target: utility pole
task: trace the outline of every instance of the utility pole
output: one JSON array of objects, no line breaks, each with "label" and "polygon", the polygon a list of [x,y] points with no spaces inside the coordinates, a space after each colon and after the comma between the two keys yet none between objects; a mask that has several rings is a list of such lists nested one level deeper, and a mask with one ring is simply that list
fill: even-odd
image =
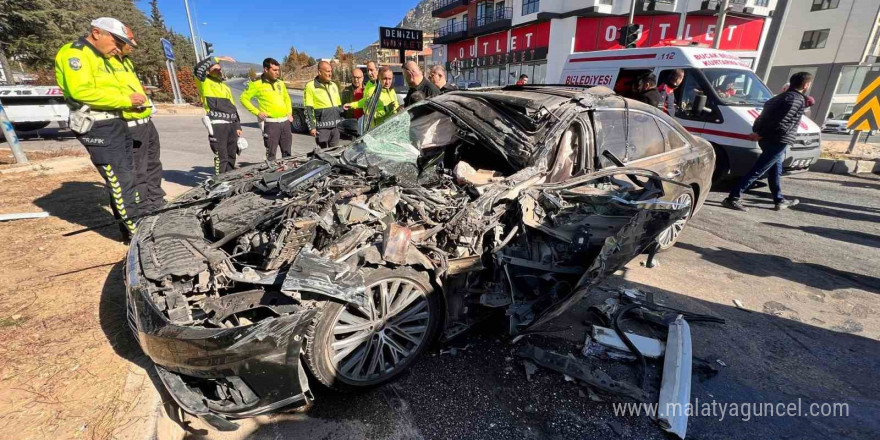
[{"label": "utility pole", "polygon": [[636,1],[638,0],[631,0],[631,6],[628,18],[628,23],[627,21],[628,26],[633,24],[636,6]]},{"label": "utility pole", "polygon": [[724,25],[729,5],[729,0],[722,0],[721,7],[719,11],[718,18],[716,23],[716,27],[713,38],[713,48],[718,49],[720,44],[722,34],[723,34]]},{"label": "utility pole", "polygon": [[189,10],[188,0],[184,0],[184,4],[187,18],[190,32],[191,34],[191,39],[197,62],[201,60],[200,53],[197,42],[192,21],[191,17],[190,8]]},{"label": "utility pole", "polygon": [[686,20],[688,12],[689,0],[681,0],[684,5],[681,9],[680,18],[676,36],[676,39],[681,40],[684,38],[684,31],[686,24]]}]

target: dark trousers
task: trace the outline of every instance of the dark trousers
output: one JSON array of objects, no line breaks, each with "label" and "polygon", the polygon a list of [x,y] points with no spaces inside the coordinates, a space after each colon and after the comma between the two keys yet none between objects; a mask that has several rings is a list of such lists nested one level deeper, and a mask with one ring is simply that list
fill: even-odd
[{"label": "dark trousers", "polygon": [[266,149],[266,154],[267,160],[274,161],[277,157],[276,153],[280,146],[282,158],[291,156],[292,136],[291,124],[288,122],[264,122],[263,131],[264,144]]},{"label": "dark trousers", "polygon": [[160,159],[160,143],[158,133],[152,121],[149,121],[145,124],[129,127],[133,141],[133,165],[135,176],[135,187],[137,192],[138,202],[142,212],[147,212],[161,208],[164,204],[164,192],[161,187],[163,169]]},{"label": "dark trousers", "polygon": [[318,147],[322,149],[326,149],[331,148],[336,146],[340,139],[340,131],[338,127],[337,128],[327,129],[323,129],[321,128],[317,129],[317,135],[315,139]]},{"label": "dark trousers", "polygon": [[780,180],[783,169],[782,162],[787,146],[787,144],[774,141],[760,140],[759,145],[762,151],[751,171],[742,177],[730,193],[729,198],[736,199],[740,198],[743,192],[749,188],[753,183],[763,175],[767,173],[769,187],[775,204],[785,200],[781,193]]},{"label": "dark trousers", "polygon": [[111,200],[111,206],[115,217],[121,220],[120,227],[124,237],[128,237],[137,230],[132,219],[139,214],[136,198],[135,177],[133,167],[132,137],[125,122],[120,119],[111,119],[96,122],[91,130],[78,138],[88,152],[92,161],[105,181]]},{"label": "dark trousers", "polygon": [[215,174],[221,174],[233,170],[235,165],[238,149],[237,145],[238,137],[235,124],[229,123],[223,124],[212,124],[214,136],[209,136],[210,147],[214,153],[214,166]]}]

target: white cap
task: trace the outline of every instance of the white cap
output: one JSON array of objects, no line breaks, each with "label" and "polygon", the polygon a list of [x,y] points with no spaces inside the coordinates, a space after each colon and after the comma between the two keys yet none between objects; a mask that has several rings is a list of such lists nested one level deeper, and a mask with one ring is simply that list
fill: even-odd
[{"label": "white cap", "polygon": [[91,21],[91,26],[108,32],[119,40],[129,45],[134,46],[133,42],[128,37],[125,26],[122,22],[114,18],[108,17],[101,17]]}]

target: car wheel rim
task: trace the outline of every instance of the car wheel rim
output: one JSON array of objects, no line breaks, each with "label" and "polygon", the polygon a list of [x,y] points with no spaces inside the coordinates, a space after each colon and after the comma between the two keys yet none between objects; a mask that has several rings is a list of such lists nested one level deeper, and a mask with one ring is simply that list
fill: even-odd
[{"label": "car wheel rim", "polygon": [[[668,228],[662,232],[658,238],[658,242],[661,248],[665,249],[673,245],[684,228],[689,218],[690,213],[690,209],[688,209],[683,218],[674,223]],[[692,196],[688,193],[683,193],[674,200],[675,203],[684,204],[690,207],[692,204]]]},{"label": "car wheel rim", "polygon": [[401,278],[388,278],[367,287],[369,302],[368,307],[347,307],[342,309],[336,319],[330,339],[330,356],[337,373],[350,382],[375,382],[393,374],[413,357],[425,340],[429,328],[430,310],[426,293],[421,287],[409,280]]}]

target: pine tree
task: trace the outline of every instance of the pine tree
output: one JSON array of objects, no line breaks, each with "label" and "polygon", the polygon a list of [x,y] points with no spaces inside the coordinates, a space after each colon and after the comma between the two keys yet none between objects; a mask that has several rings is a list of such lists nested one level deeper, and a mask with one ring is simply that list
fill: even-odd
[{"label": "pine tree", "polygon": [[161,13],[158,6],[158,0],[151,0],[150,2],[151,12],[150,17],[150,21],[153,27],[160,31],[163,35],[169,33],[165,23],[164,18]]}]

